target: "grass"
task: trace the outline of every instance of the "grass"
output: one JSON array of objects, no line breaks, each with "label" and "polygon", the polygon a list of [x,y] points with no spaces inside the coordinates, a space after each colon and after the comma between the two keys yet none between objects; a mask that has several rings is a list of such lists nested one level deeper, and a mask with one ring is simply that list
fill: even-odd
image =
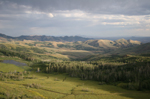
[{"label": "grass", "polygon": [[12,72],[16,71],[21,72],[25,70],[22,68],[12,64],[0,63],[0,71],[7,72],[14,71]]},{"label": "grass", "polygon": [[[29,73],[31,74],[22,75],[26,78],[24,78],[21,80],[15,80],[7,78],[5,80],[1,81],[0,82],[0,98],[15,98],[39,99],[71,99],[69,98],[76,99],[150,99],[150,94],[147,92],[138,91],[130,90],[126,90],[116,86],[109,85],[103,84],[105,85],[99,85],[99,82],[95,81],[85,80],[81,80],[78,78],[76,78],[70,77],[65,74],[59,74],[57,73],[49,74],[33,72],[33,71]],[[8,64],[0,63],[0,71],[7,72],[16,70],[21,72],[25,70],[24,69],[20,67],[10,64]],[[64,79],[65,77],[65,81]]]},{"label": "grass", "polygon": [[[37,78],[35,79],[26,79],[19,81],[15,81],[11,80],[7,81],[1,81],[0,84],[0,93],[4,93],[2,94],[0,94],[0,98],[5,97],[13,97],[11,96],[18,97],[22,97],[30,99],[71,99],[69,98],[76,99],[149,99],[150,97],[149,93],[146,93],[138,91],[134,91],[122,89],[122,88],[110,85],[98,85],[98,82],[94,81],[85,80],[81,80],[78,78],[72,78],[65,75],[67,74],[51,74],[37,73],[33,72],[28,76],[34,76]],[[67,77],[65,81],[62,80],[66,77]],[[49,76],[49,78],[46,77]]]},{"label": "grass", "polygon": [[[6,71],[6,72],[9,72],[9,69],[10,71],[14,71],[15,69],[16,71],[20,71],[20,72],[26,70],[32,69],[29,66],[17,66],[12,64],[0,63],[0,71]],[[25,63],[28,65],[32,64],[32,62],[29,61],[26,61],[22,59],[17,57],[0,56],[0,59],[2,61],[2,60],[13,60],[18,62]],[[6,67],[7,66],[7,67]],[[10,68],[10,69],[9,68]],[[4,70],[5,69],[5,70]]]},{"label": "grass", "polygon": [[77,58],[81,59],[89,55],[95,55],[91,52],[86,52],[80,51],[82,52],[78,51],[80,52],[70,52],[66,51],[68,52],[60,52],[64,55],[68,55],[68,57],[72,59],[73,57],[73,59],[77,59]]}]

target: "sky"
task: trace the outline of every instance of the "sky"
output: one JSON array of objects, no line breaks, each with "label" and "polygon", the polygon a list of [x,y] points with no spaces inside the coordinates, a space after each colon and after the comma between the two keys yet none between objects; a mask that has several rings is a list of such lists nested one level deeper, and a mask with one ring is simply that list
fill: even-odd
[{"label": "sky", "polygon": [[0,33],[12,36],[29,35],[36,35],[59,36],[75,36],[96,37],[118,37],[127,36],[125,37],[134,36],[150,36],[150,0],[0,0]]}]

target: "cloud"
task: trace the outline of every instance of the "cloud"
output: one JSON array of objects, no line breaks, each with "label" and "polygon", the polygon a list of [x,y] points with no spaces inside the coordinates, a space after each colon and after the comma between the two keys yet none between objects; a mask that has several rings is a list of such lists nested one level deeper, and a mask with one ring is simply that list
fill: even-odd
[{"label": "cloud", "polygon": [[56,13],[54,13],[55,16],[58,17],[56,16],[61,16],[65,18],[71,18],[77,21],[87,21],[91,23],[91,24],[87,26],[103,25],[119,25],[123,26],[132,25],[143,25],[145,26],[149,24],[150,23],[150,19],[149,17],[150,15],[142,15],[140,16],[136,15],[132,16],[126,15],[112,15],[108,14],[110,15],[104,14],[92,14],[81,11],[75,10],[68,11],[68,10],[66,11],[59,11]]},{"label": "cloud", "polygon": [[7,2],[19,5],[23,5],[31,7],[34,10],[40,10],[45,12],[54,11],[54,12],[58,10],[79,10],[91,13],[104,14],[116,14],[133,15],[146,15],[150,14],[150,1],[148,0],[31,0],[6,0],[2,2]]},{"label": "cloud", "polygon": [[[34,34],[57,35],[81,35],[79,34],[88,35],[102,35],[100,36],[114,35],[118,36],[118,34],[123,35],[127,34],[126,32],[130,32],[128,34],[129,35],[133,33],[133,36],[136,35],[137,30],[144,33],[140,35],[149,35],[146,33],[150,32],[149,27],[150,29],[150,0],[0,0],[0,32],[7,33],[12,32],[16,35],[27,34]],[[123,32],[122,31],[127,31],[123,34]]]}]

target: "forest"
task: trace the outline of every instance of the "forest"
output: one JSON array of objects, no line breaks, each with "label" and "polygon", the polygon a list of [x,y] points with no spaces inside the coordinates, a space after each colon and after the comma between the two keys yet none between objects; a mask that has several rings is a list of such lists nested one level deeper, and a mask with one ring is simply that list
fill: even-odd
[{"label": "forest", "polygon": [[36,65],[38,64],[39,67],[37,68],[39,69],[43,72],[48,73],[55,73],[53,72],[60,73],[65,73],[71,77],[78,77],[82,80],[94,80],[99,82],[99,84],[110,84],[121,87],[126,89],[137,90],[142,90],[147,89],[145,90],[150,90],[150,64],[150,58],[137,57],[133,56],[135,57],[109,57],[109,61],[106,59],[108,62],[113,60],[113,58],[117,58],[119,59],[115,62],[113,63],[106,63],[102,61],[89,61],[85,62],[81,61],[75,62],[77,61],[71,62],[73,61],[59,62],[41,62],[37,63],[32,66],[36,71],[37,69]]}]

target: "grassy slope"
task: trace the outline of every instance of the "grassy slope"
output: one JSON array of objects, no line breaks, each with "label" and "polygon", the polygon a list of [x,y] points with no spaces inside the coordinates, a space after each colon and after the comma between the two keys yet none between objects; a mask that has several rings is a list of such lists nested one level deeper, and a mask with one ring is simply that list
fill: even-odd
[{"label": "grassy slope", "polygon": [[119,48],[124,47],[127,46],[125,47],[132,45],[139,45],[142,43],[138,41],[129,40],[121,39],[119,39],[115,41],[108,40],[104,40],[100,39],[102,40],[89,40],[84,42],[84,43],[95,47],[106,48],[104,49],[109,48]]},{"label": "grassy slope", "polygon": [[[0,82],[0,93],[2,93],[4,92],[10,96],[14,95],[15,96],[24,96],[31,97],[28,99],[35,97],[40,97],[46,99],[71,99],[69,98],[76,99],[149,99],[150,97],[149,93],[147,93],[136,91],[125,90],[115,86],[107,85],[98,85],[98,83],[94,81],[83,81],[76,78],[67,77],[67,78],[63,83],[63,79],[64,79],[66,75],[58,74],[59,75],[50,74],[34,73],[30,74],[33,75],[38,78],[36,79],[28,79],[21,81],[4,81]],[[29,88],[25,85],[29,84],[33,84],[32,83],[38,84],[42,87],[38,89],[34,88]],[[54,81],[57,77],[58,81]],[[47,77],[47,76],[49,76],[48,80]]]},{"label": "grassy slope", "polygon": [[81,59],[89,55],[94,55],[94,53],[87,51],[63,51],[65,52],[61,52],[61,54],[65,55],[69,55],[67,56],[71,59]]},{"label": "grassy slope", "polygon": [[110,54],[114,54],[117,53],[122,55],[129,54],[146,54],[150,53],[150,49],[149,51],[150,47],[150,43],[145,43],[147,44],[144,44],[130,48],[118,49],[117,49],[114,51],[110,52]]},{"label": "grassy slope", "polygon": [[[65,74],[48,74],[32,72],[28,75],[23,75],[26,76],[31,76],[36,78],[34,79],[25,79],[20,81],[16,81],[10,80],[0,81],[0,98],[15,97],[13,96],[17,97],[18,96],[30,99],[36,98],[34,99],[43,99],[41,98],[48,99],[71,99],[69,98],[76,99],[150,99],[150,94],[138,91],[136,91],[126,90],[119,87],[108,85],[98,85],[98,82],[94,81],[85,80],[81,80],[78,78],[73,78],[69,77]],[[8,64],[7,65],[4,70],[4,66],[6,65],[1,65],[2,63],[0,65],[0,67],[2,71],[7,69],[16,70],[17,67],[19,71],[22,71],[23,69],[19,67]],[[27,87],[31,84],[39,84],[37,85],[41,87],[39,89]],[[66,80],[63,81],[63,80],[66,76]],[[2,94],[5,93],[5,95]]]},{"label": "grassy slope", "polygon": [[[11,40],[11,42],[6,40],[5,45],[6,46],[11,49],[13,48],[14,50],[19,47],[20,49],[24,47],[24,51],[25,49],[29,52],[26,53],[32,53],[34,58],[40,60],[40,59],[45,60],[52,59],[52,58],[64,60],[74,59],[78,59],[85,58],[85,57],[97,54],[102,54],[107,53],[111,54],[118,53],[125,54],[133,48],[123,48],[125,49],[121,50],[117,48],[131,46],[135,44],[136,45],[140,44],[140,42],[138,41],[128,40],[122,39],[120,39],[115,41],[105,40],[89,40],[84,42],[80,41],[76,42],[64,42],[46,41],[30,41],[32,40],[17,41]],[[42,52],[43,53],[38,53],[32,49],[32,47],[36,47],[37,48],[42,51]],[[45,50],[45,52],[44,52],[41,50]],[[131,54],[133,54],[132,51]]]},{"label": "grassy slope", "polygon": [[[11,43],[12,42],[0,43],[5,46],[10,50],[12,50],[18,52],[16,49],[17,47],[21,49],[24,49],[24,51],[19,51],[25,53],[30,53],[34,55],[33,57],[36,59],[40,59],[43,58],[41,59],[55,58],[68,60],[69,58],[66,56],[58,53],[53,50],[52,50],[49,48],[37,47],[33,47],[26,45],[21,41],[18,41]],[[36,50],[32,48],[35,48],[39,51],[43,53],[40,53],[36,52]]]},{"label": "grassy slope", "polygon": [[[50,55],[59,59],[60,57],[60,59],[64,59],[68,60],[69,58],[73,59],[72,58],[74,59],[84,57],[88,55],[93,55],[93,53],[89,51],[81,50],[76,50],[73,48],[68,48],[62,47],[64,48],[58,48],[57,44],[58,45],[61,44],[68,45],[73,47],[74,43],[70,42],[64,42],[66,43],[61,42],[47,41],[43,42],[38,42],[38,43],[42,44],[40,45],[36,44],[38,48],[43,48],[48,51],[52,51],[54,53],[49,54],[48,52],[47,55]],[[47,44],[49,43],[53,43],[51,44],[54,45],[54,48],[46,47]],[[37,42],[32,42],[26,40],[26,41],[21,42],[24,44],[27,43],[32,43],[33,44]],[[41,45],[44,45],[46,46],[44,47],[41,47]]]},{"label": "grassy slope", "polygon": [[16,66],[12,64],[0,63],[0,71],[7,72],[13,71],[13,73],[16,69],[16,71],[20,71],[20,72],[24,71],[24,69]]}]

